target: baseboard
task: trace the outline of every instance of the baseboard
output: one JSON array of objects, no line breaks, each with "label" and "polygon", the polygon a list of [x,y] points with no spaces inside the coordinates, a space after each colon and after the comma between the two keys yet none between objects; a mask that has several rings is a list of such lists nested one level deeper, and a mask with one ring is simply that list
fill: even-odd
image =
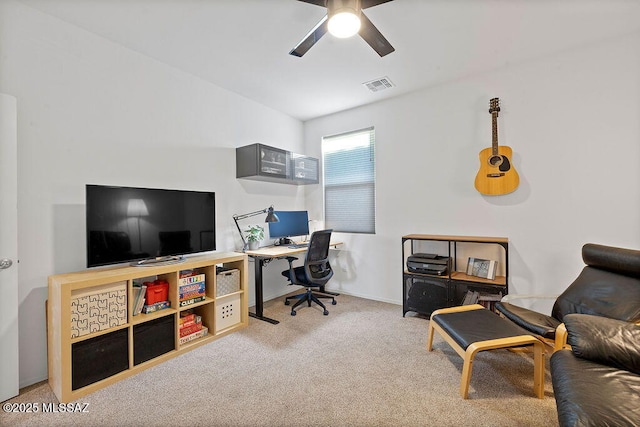
[{"label": "baseboard", "polygon": [[[352,292],[341,289],[326,287],[325,289],[328,291],[356,297],[370,300],[383,302],[392,304],[402,306],[402,301],[395,300],[377,297],[365,294],[357,293]],[[287,289],[283,292],[278,294],[270,294],[264,296],[264,302],[266,302],[278,298],[280,298],[293,292],[299,291],[304,289],[304,287],[299,287],[299,289]],[[249,307],[255,307],[255,301],[249,301]]]},{"label": "baseboard", "polygon": [[47,381],[48,381],[48,375],[43,378],[39,377],[35,378],[33,378],[22,381],[19,382],[19,389],[21,390],[24,388],[29,387],[42,382]]},{"label": "baseboard", "polygon": [[351,292],[347,290],[329,287],[324,288],[328,291],[334,292],[342,294],[356,297],[370,300],[383,302],[402,306],[402,301],[393,300],[391,299],[381,298],[370,295]]}]

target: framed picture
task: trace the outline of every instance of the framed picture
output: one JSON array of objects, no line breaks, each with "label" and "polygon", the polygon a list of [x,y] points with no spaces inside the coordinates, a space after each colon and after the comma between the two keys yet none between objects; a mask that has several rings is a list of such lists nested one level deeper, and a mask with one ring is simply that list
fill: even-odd
[{"label": "framed picture", "polygon": [[468,262],[466,274],[477,277],[493,280],[495,279],[495,277],[497,266],[497,261],[469,257]]}]

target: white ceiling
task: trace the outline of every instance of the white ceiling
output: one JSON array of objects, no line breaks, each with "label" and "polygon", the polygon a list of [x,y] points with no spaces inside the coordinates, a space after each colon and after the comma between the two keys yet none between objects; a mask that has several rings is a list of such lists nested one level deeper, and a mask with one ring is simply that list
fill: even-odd
[{"label": "white ceiling", "polygon": [[[287,54],[325,14],[326,9],[294,0],[20,0],[25,4],[212,83],[302,120],[306,120],[377,101],[466,76],[533,59],[622,35],[640,31],[640,0],[397,0],[368,9],[364,12],[395,48],[395,52],[381,58],[359,37],[340,41],[327,33],[302,59]],[[376,93],[369,92],[362,83],[387,75],[397,87]]]}]

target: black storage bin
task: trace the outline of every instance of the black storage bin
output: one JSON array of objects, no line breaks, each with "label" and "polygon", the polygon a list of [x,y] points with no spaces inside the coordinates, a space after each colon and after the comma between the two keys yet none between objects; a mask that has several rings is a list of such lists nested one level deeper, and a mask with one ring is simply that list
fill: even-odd
[{"label": "black storage bin", "polygon": [[72,344],[72,358],[71,362],[72,370],[72,390],[76,390],[83,387],[109,377],[125,370],[129,369],[128,352],[128,329],[125,328],[120,330]]},{"label": "black storage bin", "polygon": [[157,319],[133,326],[134,366],[144,362],[166,353],[175,349],[175,315],[168,315]]},{"label": "black storage bin", "polygon": [[406,306],[405,311],[413,311],[422,314],[429,315],[435,310],[441,308],[450,306],[448,295],[449,282],[447,279],[411,278],[406,278]]}]

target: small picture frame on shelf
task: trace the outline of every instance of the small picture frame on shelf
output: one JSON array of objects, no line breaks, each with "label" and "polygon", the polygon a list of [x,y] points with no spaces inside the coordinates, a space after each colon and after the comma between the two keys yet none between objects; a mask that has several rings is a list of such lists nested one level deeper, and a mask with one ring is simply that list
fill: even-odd
[{"label": "small picture frame on shelf", "polygon": [[497,261],[493,260],[489,260],[477,258],[469,257],[468,262],[466,274],[472,276],[493,280],[495,279],[495,277],[497,266]]}]

